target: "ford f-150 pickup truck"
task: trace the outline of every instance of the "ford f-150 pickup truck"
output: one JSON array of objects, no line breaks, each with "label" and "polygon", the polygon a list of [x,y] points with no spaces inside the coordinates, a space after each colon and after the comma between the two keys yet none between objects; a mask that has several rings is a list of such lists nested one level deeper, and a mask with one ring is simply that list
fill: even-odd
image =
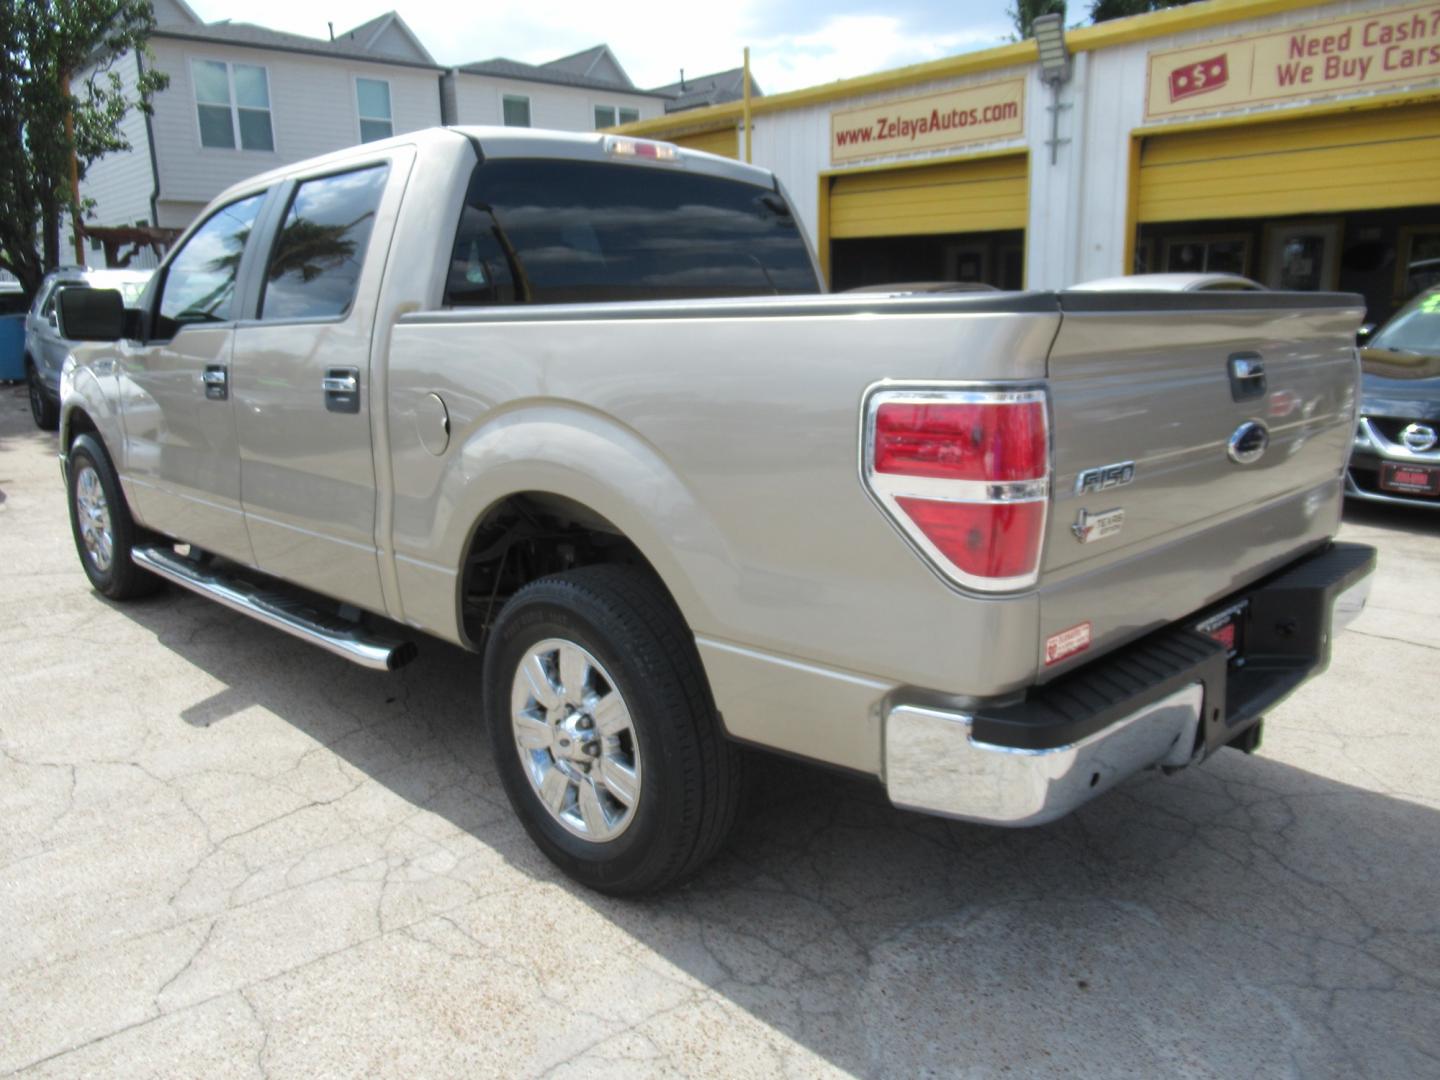
[{"label": "ford f-150 pickup truck", "polygon": [[63,369],[61,455],[79,556],[95,589],[120,600],[172,581],[373,669],[400,666],[428,634],[483,655],[483,717],[507,794],[538,846],[575,879],[618,895],[657,889],[692,874],[721,844],[736,812],[745,744],[880,778],[897,806],[1010,827],[1052,821],[1143,768],[1185,768],[1226,747],[1256,748],[1261,714],[1327,663],[1333,635],[1362,605],[1374,550],[1334,541],[1356,412],[1358,296],[1247,291],[959,292],[827,295],[783,189],[766,170],[625,136],[440,128],[361,146],[256,177],[225,192],[172,249],[134,313],[106,290],[67,289],[59,300],[65,336],[81,341]]}]

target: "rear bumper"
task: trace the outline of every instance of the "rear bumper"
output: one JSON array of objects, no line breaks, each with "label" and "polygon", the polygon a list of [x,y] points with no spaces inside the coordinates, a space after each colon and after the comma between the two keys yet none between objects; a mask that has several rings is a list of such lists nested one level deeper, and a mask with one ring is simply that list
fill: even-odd
[{"label": "rear bumper", "polygon": [[1036,825],[1057,819],[1139,771],[1152,766],[1184,767],[1228,744],[1242,742],[1270,708],[1328,665],[1331,641],[1363,608],[1375,563],[1375,549],[1357,544],[1332,544],[1214,606],[1216,611],[1242,603],[1242,655],[1229,659],[1223,646],[1190,628],[1208,609],[1069,673],[1016,703],[958,711],[921,703],[898,703],[885,715],[885,780],[890,799],[898,806],[959,819],[1006,826]]}]

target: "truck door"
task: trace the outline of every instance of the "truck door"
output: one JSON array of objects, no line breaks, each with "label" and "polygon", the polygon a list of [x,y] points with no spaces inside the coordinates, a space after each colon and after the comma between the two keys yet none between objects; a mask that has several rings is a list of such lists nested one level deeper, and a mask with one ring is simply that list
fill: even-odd
[{"label": "truck door", "polygon": [[396,162],[382,159],[373,163],[291,181],[282,190],[284,206],[263,270],[257,318],[237,327],[234,360],[241,497],[258,567],[326,595],[376,611],[385,611],[376,554],[376,494],[370,410],[372,328],[389,235],[399,197]]},{"label": "truck door", "polygon": [[149,317],[145,341],[120,343],[121,401],[126,436],[122,471],[145,524],[179,539],[248,564],[253,558],[241,511],[239,466],[230,368],[235,324],[241,301],[236,287],[254,254],[249,240],[266,194],[259,192],[218,209],[190,235],[166,265]]}]

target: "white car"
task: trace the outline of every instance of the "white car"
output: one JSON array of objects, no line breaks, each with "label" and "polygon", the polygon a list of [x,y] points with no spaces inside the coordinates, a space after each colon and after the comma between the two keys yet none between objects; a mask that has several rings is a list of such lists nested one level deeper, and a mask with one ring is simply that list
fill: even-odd
[{"label": "white car", "polygon": [[74,343],[61,336],[57,323],[56,298],[61,291],[72,286],[118,289],[127,308],[137,306],[153,271],[148,270],[108,269],[92,269],[81,267],[62,267],[47,275],[37,292],[26,319],[24,359],[32,416],[37,426],[44,430],[56,430],[59,422],[59,389],[61,368]]}]

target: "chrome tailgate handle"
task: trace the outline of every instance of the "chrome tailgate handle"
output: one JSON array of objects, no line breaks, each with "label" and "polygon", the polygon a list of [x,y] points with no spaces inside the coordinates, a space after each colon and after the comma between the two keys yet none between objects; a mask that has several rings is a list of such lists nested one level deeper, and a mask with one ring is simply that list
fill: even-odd
[{"label": "chrome tailgate handle", "polygon": [[321,381],[327,412],[358,414],[360,405],[359,388],[359,370],[353,368],[329,368]]},{"label": "chrome tailgate handle", "polygon": [[1266,393],[1267,386],[1263,361],[1259,353],[1235,353],[1228,358],[1228,372],[1233,402],[1240,402],[1260,397]]}]

